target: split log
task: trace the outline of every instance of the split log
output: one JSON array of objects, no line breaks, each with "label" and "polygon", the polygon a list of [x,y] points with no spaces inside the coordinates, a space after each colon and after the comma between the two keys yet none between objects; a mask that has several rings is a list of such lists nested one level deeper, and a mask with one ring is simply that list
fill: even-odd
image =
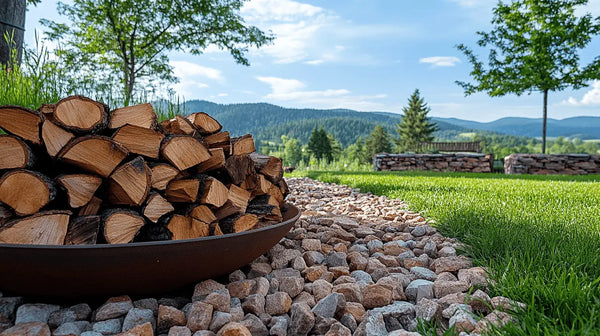
[{"label": "split log", "polygon": [[146,204],[142,211],[145,217],[152,222],[156,223],[159,218],[174,211],[174,208],[170,202],[169,202],[158,193],[152,192],[148,198]]},{"label": "split log", "polygon": [[0,204],[0,231],[3,226],[3,225],[16,216],[10,207],[1,203]]},{"label": "split log", "polygon": [[129,152],[145,156],[149,158],[155,159],[159,158],[160,147],[161,143],[164,138],[164,135],[151,129],[129,124],[124,126],[123,126],[116,131],[112,137],[116,141],[124,146]]},{"label": "split log", "polygon": [[237,233],[249,230],[256,226],[258,223],[258,216],[251,214],[246,214],[242,215],[238,214],[233,215],[219,221],[219,225],[224,233]]},{"label": "split log", "polygon": [[210,231],[210,235],[215,236],[220,236],[224,234],[219,225],[218,222],[212,222],[209,227]]},{"label": "split log", "polygon": [[29,217],[16,219],[10,222],[6,223],[0,234],[0,243],[17,244],[52,245],[63,245],[69,224],[69,220],[71,213],[70,211],[47,211],[37,213]]},{"label": "split log", "polygon": [[108,106],[83,96],[70,96],[59,101],[56,105],[53,115],[54,121],[67,130],[82,134],[98,133],[107,127],[108,119]]},{"label": "split log", "polygon": [[58,184],[64,188],[68,197],[69,206],[73,208],[79,208],[89,203],[100,185],[102,184],[102,179],[96,176],[85,174],[71,174],[69,175],[62,175],[56,178]]},{"label": "split log", "polygon": [[43,116],[47,119],[53,119],[53,114],[55,110],[56,106],[56,104],[42,104],[38,110],[38,112],[42,113]]},{"label": "split log", "polygon": [[134,211],[121,209],[112,209],[105,212],[103,216],[104,230],[104,236],[108,244],[122,244],[131,242],[139,232],[141,228],[145,224],[145,220]]},{"label": "split log", "polygon": [[146,164],[143,158],[138,156],[132,160],[119,166],[110,176],[108,182],[108,201],[114,204],[137,206],[142,205],[148,196],[151,184],[151,170]]},{"label": "split log", "polygon": [[100,208],[102,204],[102,199],[99,198],[94,196],[87,204],[79,209],[78,216],[86,216],[95,215],[99,214]]},{"label": "split log", "polygon": [[96,215],[89,216],[83,216],[72,218],[69,224],[64,243],[66,245],[93,245],[97,243],[97,239],[101,224],[101,217]]},{"label": "split log", "polygon": [[169,134],[184,135],[197,136],[199,133],[195,126],[188,120],[182,116],[176,115],[173,119],[165,120],[160,124],[164,134]]},{"label": "split log", "polygon": [[124,107],[113,110],[110,115],[109,129],[115,129],[120,128],[127,124],[148,129],[156,129],[158,123],[157,120],[157,116],[151,104],[149,103],[145,103],[137,105]]},{"label": "split log", "polygon": [[65,146],[74,138],[74,135],[48,120],[45,120],[42,125],[41,135],[47,152],[51,157],[55,157],[60,151]]},{"label": "split log", "polygon": [[47,177],[40,173],[22,169],[7,172],[0,180],[0,201],[11,207],[17,215],[22,216],[34,214],[47,204],[54,199],[56,192],[53,182]]},{"label": "split log", "polygon": [[228,131],[223,131],[225,132],[221,132],[207,136],[202,141],[210,148],[222,148],[224,151],[224,155],[227,157],[231,155],[231,142],[230,135]]},{"label": "split log", "polygon": [[32,143],[38,145],[42,143],[40,136],[40,125],[42,124],[43,118],[40,113],[26,108],[14,106],[0,106],[0,128],[4,130],[6,133],[14,135],[24,140]]},{"label": "split log", "polygon": [[211,171],[223,168],[225,164],[225,157],[224,152],[222,148],[210,148],[209,151],[211,155],[210,159],[209,159],[197,165],[197,172],[200,173]]},{"label": "split log", "polygon": [[234,185],[231,185],[229,189],[228,194],[227,202],[222,206],[215,212],[216,217],[220,220],[226,217],[230,216],[234,214],[245,213],[251,193],[248,191]]},{"label": "split log", "polygon": [[278,201],[270,195],[259,195],[250,201],[245,212],[256,215],[260,218],[266,220],[279,222],[282,220],[282,216]]},{"label": "split log", "polygon": [[204,205],[196,205],[191,208],[188,212],[188,216],[189,216],[196,220],[200,221],[204,223],[209,224],[216,221],[217,219],[212,211],[208,206]]},{"label": "split log", "polygon": [[257,153],[253,153],[249,155],[254,164],[256,171],[262,174],[273,183],[278,183],[283,177],[282,159],[272,156],[265,155]]},{"label": "split log", "polygon": [[197,112],[189,115],[187,118],[195,127],[202,135],[206,135],[213,134],[218,132],[222,130],[222,125],[218,121],[207,114],[203,112]]},{"label": "split log", "polygon": [[273,184],[269,189],[268,194],[275,198],[281,207],[285,206],[284,205],[284,200],[285,198],[283,194],[278,186]]},{"label": "split log", "polygon": [[181,171],[187,169],[205,161],[209,160],[211,156],[207,148],[203,144],[193,137],[184,135],[173,135],[165,138],[161,146],[161,154],[172,164]]},{"label": "split log", "polygon": [[277,184],[282,194],[284,199],[289,195],[289,187],[287,183],[284,179],[281,179]]},{"label": "split log", "polygon": [[167,227],[172,233],[172,240],[193,239],[207,236],[209,232],[209,225],[205,223],[195,220],[190,217],[179,215],[175,215],[171,217],[171,218]]},{"label": "split log", "polygon": [[113,171],[125,158],[128,154],[127,149],[109,137],[101,136],[85,136],[74,139],[70,142],[58,153],[57,157],[65,162],[76,166],[90,172],[95,173],[103,177],[108,177]]},{"label": "split log", "polygon": [[15,136],[7,135],[0,135],[0,169],[29,168],[33,166],[35,162],[35,157],[30,147],[22,140]]},{"label": "split log", "polygon": [[228,196],[228,189],[219,181],[211,177],[204,175],[198,175],[198,177],[191,179],[184,179],[172,181],[167,187],[165,195],[168,201],[180,203],[194,203],[198,202],[215,206],[216,207],[222,206],[227,200]]},{"label": "split log", "polygon": [[165,190],[169,182],[176,178],[180,172],[174,167],[168,164],[164,163],[156,164],[151,166],[152,174],[152,188],[159,190]]},{"label": "split log", "polygon": [[173,213],[169,213],[160,217],[156,223],[152,222],[148,223],[142,227],[139,234],[135,240],[143,242],[144,241],[160,241],[171,240],[173,234],[167,227],[170,220],[174,215]]},{"label": "split log", "polygon": [[240,155],[249,154],[255,152],[255,146],[253,138],[251,134],[248,134],[243,136],[234,138],[231,139],[232,155]]},{"label": "split log", "polygon": [[228,174],[231,178],[233,184],[239,185],[244,181],[247,175],[255,174],[255,170],[253,161],[249,155],[235,155],[228,157],[225,164],[225,168]]}]

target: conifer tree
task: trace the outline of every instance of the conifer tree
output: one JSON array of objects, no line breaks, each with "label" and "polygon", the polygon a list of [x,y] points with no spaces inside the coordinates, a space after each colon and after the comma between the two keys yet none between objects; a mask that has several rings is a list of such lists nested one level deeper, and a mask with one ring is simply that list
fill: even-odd
[{"label": "conifer tree", "polygon": [[308,142],[308,148],[315,158],[319,160],[324,159],[328,160],[326,162],[331,162],[333,158],[332,151],[331,143],[329,138],[325,130],[321,127],[318,129],[315,127],[312,132]]},{"label": "conifer tree", "polygon": [[370,158],[372,159],[375,154],[382,153],[390,153],[392,150],[392,145],[390,141],[390,138],[387,132],[381,125],[376,125],[366,142],[366,151]]},{"label": "conifer tree", "polygon": [[409,99],[409,103],[408,106],[403,108],[403,115],[401,123],[397,124],[396,129],[400,139],[396,139],[397,152],[416,151],[419,147],[419,143],[424,142],[431,142],[434,138],[433,133],[438,129],[435,123],[432,123],[427,116],[430,109],[421,97],[418,89],[416,89]]}]

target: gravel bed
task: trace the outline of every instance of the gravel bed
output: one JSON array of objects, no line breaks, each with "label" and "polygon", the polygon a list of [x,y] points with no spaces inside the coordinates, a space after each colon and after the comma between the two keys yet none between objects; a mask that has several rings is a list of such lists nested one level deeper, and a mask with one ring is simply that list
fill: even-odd
[{"label": "gravel bed", "polygon": [[290,193],[288,200],[304,212],[294,229],[266,254],[256,259],[249,265],[230,274],[227,281],[211,279],[198,283],[190,297],[148,298],[133,300],[128,296],[112,297],[96,308],[85,303],[69,306],[27,302],[26,298],[0,296],[0,336],[30,335],[35,336],[91,336],[114,335],[130,336],[163,335],[175,336],[294,335],[358,336],[395,335],[421,335],[415,331],[419,320],[430,321],[438,326],[439,331],[453,326],[462,335],[479,335],[492,325],[511,323],[511,316],[505,311],[525,306],[504,297],[490,297],[487,293],[489,282],[485,269],[473,266],[470,260],[455,253],[459,245],[454,239],[443,237],[420,214],[409,211],[402,201],[360,192],[343,185],[328,184],[305,178],[289,178]]}]

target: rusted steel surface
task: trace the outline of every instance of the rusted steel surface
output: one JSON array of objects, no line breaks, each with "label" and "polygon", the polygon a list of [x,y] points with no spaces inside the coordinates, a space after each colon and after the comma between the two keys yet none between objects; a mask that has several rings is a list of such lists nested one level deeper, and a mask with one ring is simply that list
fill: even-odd
[{"label": "rusted steel surface", "polygon": [[70,298],[84,296],[117,295],[125,294],[134,295],[150,295],[179,289],[205,279],[226,274],[247,264],[267,251],[285,236],[300,216],[299,210],[293,206],[288,206],[282,223],[240,233],[185,240],[135,243],[110,245],[48,246],[0,244],[0,291],[16,295]]}]

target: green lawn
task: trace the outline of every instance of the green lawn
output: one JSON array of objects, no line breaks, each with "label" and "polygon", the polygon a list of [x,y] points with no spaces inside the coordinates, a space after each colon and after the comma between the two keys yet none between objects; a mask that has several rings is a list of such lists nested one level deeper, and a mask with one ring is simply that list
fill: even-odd
[{"label": "green lawn", "polygon": [[410,205],[411,210],[418,211],[436,222],[441,233],[459,239],[470,246],[465,252],[473,258],[478,265],[489,267],[492,279],[496,281],[491,294],[506,296],[528,304],[528,310],[519,316],[519,324],[503,329],[507,335],[600,335],[600,176],[511,176],[492,174],[422,173],[415,172],[403,173],[311,172],[304,174],[319,180],[344,184],[377,194],[402,199]]}]

